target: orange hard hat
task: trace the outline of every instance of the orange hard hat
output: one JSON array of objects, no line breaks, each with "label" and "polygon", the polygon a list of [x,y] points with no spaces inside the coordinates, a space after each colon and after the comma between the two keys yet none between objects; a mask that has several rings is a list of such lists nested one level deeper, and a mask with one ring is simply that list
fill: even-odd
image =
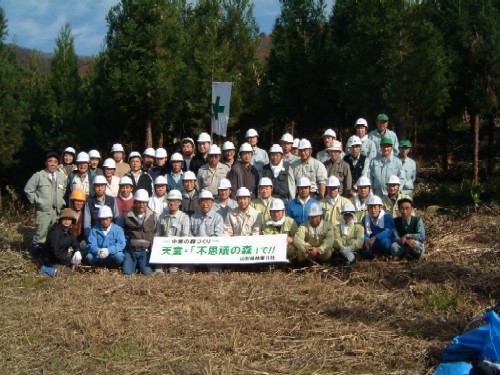
[{"label": "orange hard hat", "polygon": [[76,189],[74,190],[73,190],[70,196],[70,199],[73,200],[79,200],[84,201],[86,200],[86,196],[84,191],[80,189]]}]

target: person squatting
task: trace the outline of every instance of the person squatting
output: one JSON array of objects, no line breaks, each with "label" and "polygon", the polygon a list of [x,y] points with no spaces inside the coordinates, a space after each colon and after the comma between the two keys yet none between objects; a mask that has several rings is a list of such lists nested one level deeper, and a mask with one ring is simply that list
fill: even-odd
[{"label": "person squatting", "polygon": [[[354,126],[355,134],[349,138],[344,152],[334,130],[328,129],[323,133],[324,148],[313,157],[311,142],[306,139],[297,139],[287,132],[267,152],[258,147],[259,134],[250,128],[238,149],[228,140],[221,147],[213,143],[208,133],[201,133],[196,141],[190,137],[182,139],[180,150],[168,157],[166,149],[147,148],[142,154],[133,150],[127,157],[121,144],[114,144],[107,159],[103,160],[98,150],[76,153],[74,148],[68,146],[61,154],[50,152],[46,155],[44,168],[29,179],[24,190],[29,202],[35,205],[35,232],[32,242],[32,257],[49,266],[56,264],[75,266],[83,262],[89,265],[119,267],[125,275],[136,274],[191,272],[200,266],[189,265],[173,266],[148,264],[154,236],[171,237],[253,236],[279,234],[287,234],[287,260],[296,265],[339,263],[348,266],[360,258],[420,259],[425,253],[425,229],[422,219],[415,214],[412,197],[416,175],[416,164],[408,155],[411,148],[410,140],[398,141],[396,134],[388,129],[388,116],[380,113],[377,117],[377,128],[369,133],[366,119],[358,119]],[[209,265],[208,270],[215,273],[222,272],[222,265]]]}]

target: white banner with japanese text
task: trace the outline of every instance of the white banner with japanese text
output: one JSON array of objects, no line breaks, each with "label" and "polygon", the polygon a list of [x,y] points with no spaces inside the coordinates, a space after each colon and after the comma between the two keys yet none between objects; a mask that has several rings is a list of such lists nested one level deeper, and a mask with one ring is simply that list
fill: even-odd
[{"label": "white banner with japanese text", "polygon": [[280,234],[278,235],[246,236],[232,237],[155,237],[152,248],[150,263],[155,264],[242,264],[286,262],[287,234]]}]

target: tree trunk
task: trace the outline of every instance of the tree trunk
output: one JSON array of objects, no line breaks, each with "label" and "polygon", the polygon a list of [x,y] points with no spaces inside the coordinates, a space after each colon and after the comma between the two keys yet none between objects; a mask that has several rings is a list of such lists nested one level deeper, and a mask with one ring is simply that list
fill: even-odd
[{"label": "tree trunk", "polygon": [[[418,140],[418,123],[416,120],[414,124],[413,134],[412,153],[414,159],[417,155],[418,151],[417,152]],[[409,136],[408,138],[410,138]]]},{"label": "tree trunk", "polygon": [[479,183],[479,129],[480,117],[478,113],[477,113],[473,116],[474,136],[474,152],[473,175],[473,184],[476,185]]},{"label": "tree trunk", "polygon": [[495,119],[493,114],[488,115],[488,145],[487,168],[487,178],[489,179],[494,174],[495,162],[495,150],[494,146],[495,126]]},{"label": "tree trunk", "polygon": [[163,131],[160,131],[159,135],[158,136],[158,143],[157,141],[158,148],[163,148],[164,142],[164,136]]},{"label": "tree trunk", "polygon": [[448,131],[448,124],[446,115],[443,115],[441,121],[441,161],[442,171],[444,174],[448,172],[448,140],[449,136]]},{"label": "tree trunk", "polygon": [[152,147],[153,146],[152,133],[152,121],[149,117],[146,121],[146,126],[145,143],[145,147],[148,148]]}]

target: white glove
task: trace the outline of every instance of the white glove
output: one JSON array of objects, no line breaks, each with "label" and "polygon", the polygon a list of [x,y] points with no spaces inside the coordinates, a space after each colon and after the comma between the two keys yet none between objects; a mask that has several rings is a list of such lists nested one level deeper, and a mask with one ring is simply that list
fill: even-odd
[{"label": "white glove", "polygon": [[100,250],[99,248],[98,255],[100,259],[105,259],[109,256],[109,252],[107,248],[101,248]]},{"label": "white glove", "polygon": [[74,265],[80,265],[80,264],[82,260],[82,256],[80,252],[81,251],[76,251],[73,256],[71,260],[71,264]]},{"label": "white glove", "polygon": [[342,247],[340,251],[341,253],[350,263],[354,261],[355,257],[355,256],[352,251],[350,247]]}]

